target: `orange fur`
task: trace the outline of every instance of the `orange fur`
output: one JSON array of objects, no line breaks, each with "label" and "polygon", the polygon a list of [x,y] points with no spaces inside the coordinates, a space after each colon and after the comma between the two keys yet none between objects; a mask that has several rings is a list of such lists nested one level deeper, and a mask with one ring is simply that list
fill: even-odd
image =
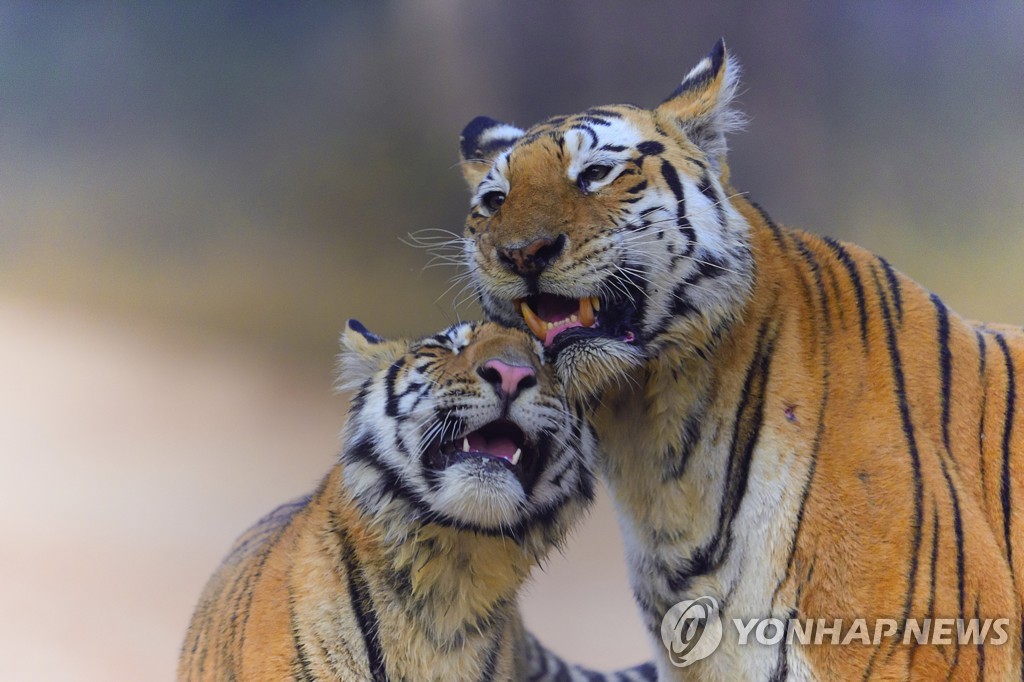
[{"label": "orange fur", "polygon": [[[1020,328],[968,323],[875,255],[853,246],[776,226],[759,208],[730,186],[724,139],[740,120],[729,104],[736,87],[736,67],[720,43],[667,100],[652,111],[630,106],[605,106],[550,120],[517,134],[489,119],[476,119],[463,133],[462,156],[487,162],[463,167],[475,195],[465,234],[475,243],[469,259],[487,316],[512,326],[525,326],[513,302],[527,297],[602,298],[597,328],[570,330],[550,348],[568,391],[593,408],[605,475],[618,506],[629,554],[632,585],[665,679],[1020,679],[1024,593],[1024,406],[1024,334]],[[659,635],[662,616],[676,601],[715,596],[723,618],[1007,618],[1009,642],[982,646],[914,644],[742,646],[727,634],[718,652],[686,668],[670,665]],[[558,238],[565,247],[527,277],[501,259],[502,251]],[[482,201],[496,191],[503,201]]]},{"label": "orange fur", "polygon": [[[341,363],[346,384],[357,386],[341,456],[309,498],[289,503],[264,518],[240,538],[204,589],[187,634],[178,667],[179,680],[478,680],[561,679],[571,670],[524,631],[515,600],[532,567],[563,540],[594,495],[590,467],[594,440],[581,415],[568,409],[550,367],[542,364],[539,345],[523,333],[489,324],[461,324],[417,342],[385,341],[350,322]],[[497,360],[525,375],[515,394],[503,393],[501,378],[487,373]],[[486,452],[491,439],[519,439],[521,460]],[[653,668],[637,668],[635,679],[651,679]]]}]

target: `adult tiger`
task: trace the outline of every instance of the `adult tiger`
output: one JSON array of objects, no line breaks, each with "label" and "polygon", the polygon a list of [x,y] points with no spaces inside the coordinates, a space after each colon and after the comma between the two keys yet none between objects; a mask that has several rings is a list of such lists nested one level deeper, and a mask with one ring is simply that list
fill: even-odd
[{"label": "adult tiger", "polygon": [[550,367],[542,365],[541,345],[524,333],[490,324],[460,324],[416,342],[384,341],[350,321],[343,338],[342,379],[346,387],[356,388],[340,459],[311,496],[278,508],[242,536],[209,582],[194,613],[179,662],[180,680],[471,680],[654,679],[651,665],[605,676],[565,665],[523,630],[515,599],[531,568],[561,542],[593,497],[592,454],[594,438],[583,417],[569,410]]},{"label": "adult tiger", "polygon": [[[882,259],[854,246],[777,226],[760,208],[730,187],[725,138],[742,120],[729,104],[737,88],[737,66],[720,42],[653,111],[627,105],[605,106],[549,119],[525,131],[485,118],[474,119],[462,132],[463,171],[474,194],[465,232],[467,257],[486,315],[506,325],[528,328],[549,347],[566,388],[591,403],[605,470],[624,530],[635,597],[658,652],[661,676],[718,680],[787,679],[1006,679],[1021,676],[1024,509],[1024,402],[1016,369],[1024,363],[1024,336],[1019,329],[970,324]],[[733,618],[896,619],[899,631],[870,644],[804,646],[788,637],[775,645],[740,644]],[[664,613],[678,601],[713,596],[727,625],[720,650],[688,668],[671,666],[659,633]],[[1010,618],[1009,644],[955,639],[947,646],[920,645],[905,629],[908,618]]]}]

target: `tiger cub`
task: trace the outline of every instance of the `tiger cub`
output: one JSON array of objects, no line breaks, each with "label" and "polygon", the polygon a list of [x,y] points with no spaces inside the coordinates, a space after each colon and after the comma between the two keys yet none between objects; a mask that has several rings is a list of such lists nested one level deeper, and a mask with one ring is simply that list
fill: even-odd
[{"label": "tiger cub", "polygon": [[[355,389],[340,459],[310,496],[275,509],[242,536],[206,586],[192,619],[179,660],[178,677],[184,680],[531,680],[605,677],[566,666],[524,631],[515,601],[531,569],[565,539],[571,525],[579,519],[595,493],[591,467],[593,436],[580,417],[568,408],[550,367],[543,365],[541,345],[523,333],[489,324],[460,324],[416,342],[382,340],[352,320],[346,327],[340,359],[343,387]],[[607,679],[654,679],[652,666],[612,675]]]},{"label": "tiger cub", "polygon": [[[592,404],[603,469],[621,518],[635,596],[666,680],[1021,679],[1024,633],[1024,332],[1019,328],[971,323],[880,258],[852,245],[776,225],[760,208],[730,186],[725,136],[742,121],[730,104],[738,85],[737,66],[720,42],[661,104],[651,110],[631,105],[602,106],[544,121],[524,131],[483,117],[468,124],[462,139],[463,168],[473,194],[464,247],[485,313],[493,320],[530,330],[548,347],[567,391]],[[666,614],[678,602],[704,599],[725,630],[717,650],[702,659],[665,633]],[[758,621],[774,636],[744,642],[736,624]],[[833,626],[840,619],[843,632],[820,628],[808,638],[808,624]],[[858,636],[854,620],[866,618],[867,635]]]}]

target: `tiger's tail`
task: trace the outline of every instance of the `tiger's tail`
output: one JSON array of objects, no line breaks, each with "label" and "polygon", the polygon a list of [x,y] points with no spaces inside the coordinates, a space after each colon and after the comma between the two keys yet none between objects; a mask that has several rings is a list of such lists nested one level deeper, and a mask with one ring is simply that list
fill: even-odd
[{"label": "tiger's tail", "polygon": [[611,672],[597,672],[565,662],[556,654],[547,649],[528,631],[525,635],[525,669],[527,682],[562,682],[566,681],[579,682],[657,682],[657,671],[655,665],[649,662],[625,669]]}]

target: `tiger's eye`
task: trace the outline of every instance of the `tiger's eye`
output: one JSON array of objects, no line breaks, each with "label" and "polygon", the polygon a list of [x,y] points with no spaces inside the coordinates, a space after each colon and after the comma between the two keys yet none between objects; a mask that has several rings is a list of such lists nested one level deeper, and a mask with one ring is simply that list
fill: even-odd
[{"label": "tiger's eye", "polygon": [[483,195],[482,202],[483,206],[489,211],[495,213],[504,202],[506,197],[505,193],[498,191],[491,191]]},{"label": "tiger's eye", "polygon": [[612,169],[610,166],[596,164],[587,167],[580,173],[579,178],[582,181],[586,183],[597,182],[606,178]]}]

